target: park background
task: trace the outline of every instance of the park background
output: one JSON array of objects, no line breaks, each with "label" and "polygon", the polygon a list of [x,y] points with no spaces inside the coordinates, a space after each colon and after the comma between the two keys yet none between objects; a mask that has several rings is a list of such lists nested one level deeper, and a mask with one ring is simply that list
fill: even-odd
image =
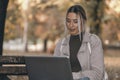
[{"label": "park background", "polygon": [[[105,67],[108,73],[109,79],[110,80],[120,80],[120,29],[120,0],[10,0],[8,5],[7,12],[5,27],[4,33],[3,54],[4,55],[9,55],[26,56],[43,55],[52,55],[57,42],[60,38],[64,36],[64,22],[67,8],[74,4],[79,4],[83,6],[86,11],[87,15],[87,22],[86,31],[93,33],[99,36],[103,42],[104,54],[105,63]],[[26,77],[16,76],[9,76],[14,79],[11,80],[26,80]]]}]

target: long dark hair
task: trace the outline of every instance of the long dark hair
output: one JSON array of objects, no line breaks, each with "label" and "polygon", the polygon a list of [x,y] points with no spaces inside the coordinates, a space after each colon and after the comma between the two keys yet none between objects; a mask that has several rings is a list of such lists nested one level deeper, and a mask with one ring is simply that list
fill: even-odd
[{"label": "long dark hair", "polygon": [[[80,27],[79,25],[78,27],[79,32],[80,34],[80,29],[81,29],[82,29],[81,32],[80,36],[79,34],[80,38],[80,41],[82,41],[84,33],[85,33],[85,23],[87,20],[86,14],[84,8],[82,6],[78,5],[74,5],[70,7],[67,11],[66,17],[68,14],[68,13],[72,12],[80,16],[80,18],[78,18],[78,22],[80,22],[77,24],[81,25],[81,27],[81,28]],[[65,32],[66,32],[66,31],[65,30]]]},{"label": "long dark hair", "polygon": [[77,14],[82,16],[82,17],[86,22],[87,19],[85,11],[83,7],[79,5],[74,5],[72,6],[68,9],[67,14],[70,12],[73,12]]}]

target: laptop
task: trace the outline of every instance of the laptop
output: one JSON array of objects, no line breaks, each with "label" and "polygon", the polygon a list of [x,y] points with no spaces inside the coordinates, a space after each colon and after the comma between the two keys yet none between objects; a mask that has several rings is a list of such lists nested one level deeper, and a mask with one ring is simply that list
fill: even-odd
[{"label": "laptop", "polygon": [[29,56],[25,57],[26,68],[28,73],[29,80],[73,80],[73,78],[70,64],[69,59],[65,57],[52,57],[54,56],[51,57],[46,56],[48,57],[39,56],[37,57],[38,56],[34,57],[36,56],[32,57],[32,56],[27,57]]}]

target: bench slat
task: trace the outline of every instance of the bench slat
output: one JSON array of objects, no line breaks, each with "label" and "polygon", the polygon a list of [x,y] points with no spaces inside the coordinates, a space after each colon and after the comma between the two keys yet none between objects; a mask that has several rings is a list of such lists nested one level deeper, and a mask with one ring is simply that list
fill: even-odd
[{"label": "bench slat", "polygon": [[0,64],[25,64],[25,60],[24,56],[0,56]]},{"label": "bench slat", "polygon": [[17,67],[19,66],[12,67],[8,67],[4,66],[5,67],[0,67],[0,76],[1,74],[4,75],[27,75],[26,67],[25,66],[21,66]]},{"label": "bench slat", "polygon": [[0,65],[3,65],[1,66],[0,67],[0,75],[27,75],[27,72],[25,64],[25,57],[23,56],[0,56]]}]

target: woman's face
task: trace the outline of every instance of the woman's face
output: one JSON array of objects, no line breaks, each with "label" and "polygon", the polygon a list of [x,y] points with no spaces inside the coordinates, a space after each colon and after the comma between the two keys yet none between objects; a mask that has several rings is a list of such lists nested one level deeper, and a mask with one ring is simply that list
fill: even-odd
[{"label": "woman's face", "polygon": [[66,23],[67,29],[70,31],[68,32],[72,35],[76,35],[79,34],[78,25],[78,18],[80,18],[76,13],[72,12],[71,12],[67,14],[66,19]]}]

